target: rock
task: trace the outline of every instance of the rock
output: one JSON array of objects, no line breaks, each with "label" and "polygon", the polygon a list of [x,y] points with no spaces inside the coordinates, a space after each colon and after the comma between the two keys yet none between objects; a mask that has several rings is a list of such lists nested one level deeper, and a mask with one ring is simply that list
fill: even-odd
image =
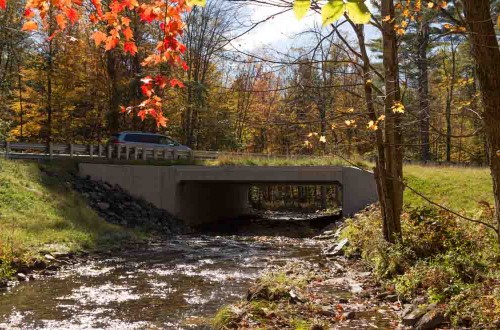
[{"label": "rock", "polygon": [[416,306],[412,305],[410,306],[412,307],[407,307],[403,313],[402,316],[402,323],[406,326],[414,326],[422,316],[426,314],[427,310],[426,308],[420,308]]},{"label": "rock", "polygon": [[345,238],[339,242],[332,248],[328,249],[326,254],[329,256],[338,256],[343,255],[343,250],[347,245],[348,247],[349,242],[347,238]]},{"label": "rock", "polygon": [[5,279],[0,279],[0,288],[6,288],[8,285],[8,281]]},{"label": "rock", "polygon": [[311,330],[324,330],[324,327],[321,325],[315,324],[311,326],[310,329]]},{"label": "rock", "polygon": [[97,206],[99,209],[104,211],[109,209],[110,208],[110,204],[105,202],[99,202],[98,201]]},{"label": "rock", "polygon": [[379,300],[382,300],[386,298],[389,294],[389,292],[382,292],[384,293],[377,294],[375,298]]},{"label": "rock", "polygon": [[369,291],[365,290],[363,291],[358,295],[362,298],[367,299],[371,298],[371,293]]},{"label": "rock", "polygon": [[60,266],[53,264],[54,265],[50,265],[46,267],[46,270],[51,271],[56,271],[60,269]]},{"label": "rock", "polygon": [[55,252],[51,253],[54,258],[58,259],[67,258],[71,256],[71,253],[67,252]]},{"label": "rock", "polygon": [[387,295],[385,298],[385,300],[391,302],[395,302],[399,301],[399,299],[398,295],[392,294],[391,295]]},{"label": "rock", "polygon": [[330,317],[334,317],[336,314],[333,308],[334,307],[328,306],[321,306],[321,309],[320,314],[324,316]]},{"label": "rock", "polygon": [[350,301],[349,300],[345,298],[341,298],[337,301],[341,304],[346,304]]},{"label": "rock", "polygon": [[303,299],[298,295],[294,289],[293,289],[289,291],[290,301],[291,303],[304,302],[304,299]]},{"label": "rock", "polygon": [[51,261],[55,261],[56,259],[50,254],[45,254],[44,257],[45,259]]},{"label": "rock", "polygon": [[431,310],[421,317],[418,321],[414,326],[415,329],[420,330],[431,330],[435,329],[440,325],[445,322],[446,322],[446,319],[443,314],[439,311],[435,310]]},{"label": "rock", "polygon": [[41,270],[46,268],[47,266],[46,262],[43,260],[38,259],[33,262],[33,268],[36,270]]},{"label": "rock", "polygon": [[51,270],[46,269],[44,270],[43,270],[39,273],[42,275],[48,276],[52,276],[56,274],[56,272]]},{"label": "rock", "polygon": [[348,312],[344,312],[342,315],[342,318],[346,320],[351,320],[355,318],[356,317],[356,313],[352,311]]},{"label": "rock", "polygon": [[21,282],[26,281],[28,279],[26,275],[23,273],[17,273],[16,276],[17,280]]}]

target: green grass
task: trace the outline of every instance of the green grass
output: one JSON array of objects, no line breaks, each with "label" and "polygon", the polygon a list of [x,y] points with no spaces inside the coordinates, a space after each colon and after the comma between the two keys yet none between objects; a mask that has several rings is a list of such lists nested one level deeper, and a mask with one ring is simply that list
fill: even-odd
[{"label": "green grass", "polygon": [[[493,203],[492,180],[490,174],[489,169],[485,168],[438,167],[428,167],[413,165],[404,167],[404,174],[408,184],[413,188],[434,201],[450,208],[456,211],[472,216],[481,210],[479,202]],[[404,195],[405,207],[415,207],[429,206],[429,203],[406,188]]]},{"label": "green grass", "polygon": [[0,261],[4,259],[3,266],[9,258],[26,258],[37,255],[40,251],[61,250],[72,251],[80,249],[91,249],[95,247],[117,244],[124,239],[132,238],[133,234],[120,227],[108,224],[95,213],[78,194],[70,189],[69,184],[63,180],[64,176],[50,176],[41,171],[39,164],[32,162],[25,162],[0,160]]},{"label": "green grass", "polygon": [[[197,163],[201,165],[212,166],[353,166],[341,158],[333,156],[326,156],[322,157],[318,156],[305,156],[285,158],[279,157],[263,157],[241,156],[224,156],[224,155],[214,160],[209,160]],[[356,156],[350,160],[357,166],[364,168],[369,168],[369,163]]]}]

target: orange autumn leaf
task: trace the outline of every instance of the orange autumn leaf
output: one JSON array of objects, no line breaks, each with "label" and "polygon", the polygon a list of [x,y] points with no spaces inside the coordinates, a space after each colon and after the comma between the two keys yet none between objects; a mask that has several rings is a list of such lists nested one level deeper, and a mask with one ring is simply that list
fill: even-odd
[{"label": "orange autumn leaf", "polygon": [[104,33],[100,31],[96,31],[92,36],[92,38],[97,46],[98,46],[102,43],[106,41],[107,37],[108,36]]},{"label": "orange autumn leaf", "polygon": [[133,31],[129,28],[131,27],[127,27],[127,28],[123,30],[123,34],[126,40],[128,41],[133,39]]},{"label": "orange autumn leaf", "polygon": [[137,52],[137,47],[134,42],[129,42],[131,41],[124,43],[124,50],[126,53],[130,53],[133,57]]},{"label": "orange autumn leaf", "polygon": [[75,9],[70,7],[65,10],[65,13],[67,17],[73,25],[78,19],[78,13]]},{"label": "orange autumn leaf", "polygon": [[21,30],[24,31],[29,31],[38,30],[38,24],[34,21],[29,21],[25,22]]},{"label": "orange autumn leaf", "polygon": [[61,30],[64,30],[66,27],[67,23],[66,19],[63,14],[59,14],[56,16],[56,20],[57,24]]}]

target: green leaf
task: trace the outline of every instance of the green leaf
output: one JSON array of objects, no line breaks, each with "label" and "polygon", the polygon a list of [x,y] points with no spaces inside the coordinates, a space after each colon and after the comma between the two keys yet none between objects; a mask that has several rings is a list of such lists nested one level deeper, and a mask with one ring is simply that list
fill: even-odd
[{"label": "green leaf", "polygon": [[310,8],[311,4],[311,0],[295,0],[293,7],[293,10],[296,16],[299,20],[303,18],[307,13]]},{"label": "green leaf", "polygon": [[322,11],[322,20],[323,26],[336,22],[342,16],[345,11],[345,6],[342,0],[331,0],[323,6]]},{"label": "green leaf", "polygon": [[365,5],[364,0],[349,0],[346,4],[346,11],[349,18],[356,24],[368,24],[371,18],[371,14],[367,6]]},{"label": "green leaf", "polygon": [[206,5],[206,0],[187,0],[188,5],[192,6],[196,6],[205,7]]}]

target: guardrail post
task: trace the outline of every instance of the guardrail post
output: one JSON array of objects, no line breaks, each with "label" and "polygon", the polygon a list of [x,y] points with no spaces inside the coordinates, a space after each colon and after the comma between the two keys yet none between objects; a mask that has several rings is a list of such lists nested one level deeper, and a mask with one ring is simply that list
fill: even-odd
[{"label": "guardrail post", "polygon": [[71,158],[75,157],[74,156],[74,146],[73,144],[69,144],[69,153]]},{"label": "guardrail post", "polygon": [[10,147],[10,143],[8,140],[6,143],[5,158],[8,159],[9,159]]},{"label": "guardrail post", "polygon": [[112,157],[112,146],[108,144],[107,147],[107,159],[111,159]]},{"label": "guardrail post", "polygon": [[128,160],[129,160],[130,152],[130,148],[127,144],[125,147],[125,159]]},{"label": "guardrail post", "polygon": [[91,143],[91,145],[89,145],[89,157],[92,158],[93,158],[94,154],[94,147]]},{"label": "guardrail post", "polygon": [[102,158],[103,156],[103,148],[102,144],[99,144],[98,147],[98,158]]},{"label": "guardrail post", "polygon": [[142,148],[142,160],[147,160],[147,150],[146,148]]},{"label": "guardrail post", "polygon": [[157,155],[158,153],[158,149],[154,148],[153,149],[153,159],[156,160],[158,159]]},{"label": "guardrail post", "polygon": [[134,147],[134,160],[137,160],[138,158],[138,147]]},{"label": "guardrail post", "polygon": [[51,159],[53,159],[53,144],[51,141],[49,144],[49,159],[53,160]]},{"label": "guardrail post", "polygon": [[188,160],[191,162],[193,162],[195,158],[194,151],[192,150],[190,150],[188,154]]},{"label": "guardrail post", "polygon": [[163,148],[162,152],[162,156],[164,160],[167,160],[167,149],[165,148]]},{"label": "guardrail post", "polygon": [[117,159],[120,159],[121,157],[121,145],[117,144],[116,146],[117,150]]}]

